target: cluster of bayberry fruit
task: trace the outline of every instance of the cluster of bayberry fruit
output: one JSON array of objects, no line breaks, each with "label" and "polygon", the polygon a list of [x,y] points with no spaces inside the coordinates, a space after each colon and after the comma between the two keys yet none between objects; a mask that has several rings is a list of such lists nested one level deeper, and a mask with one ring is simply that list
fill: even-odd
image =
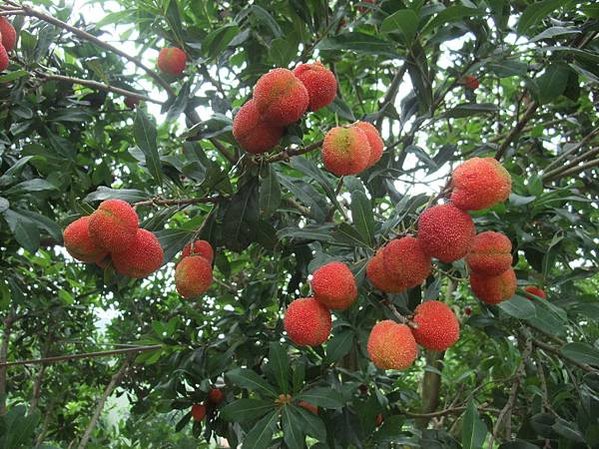
[{"label": "cluster of bayberry fruit", "polygon": [[191,408],[191,415],[194,421],[201,422],[205,418],[207,414],[216,409],[224,400],[225,396],[222,390],[218,388],[212,388],[209,392],[207,396],[207,401],[201,403],[193,404]]},{"label": "cluster of bayberry fruit", "polygon": [[16,31],[14,27],[4,16],[0,16],[0,71],[3,71],[7,69],[9,65],[9,57],[8,53],[13,50],[16,43],[17,37]]}]

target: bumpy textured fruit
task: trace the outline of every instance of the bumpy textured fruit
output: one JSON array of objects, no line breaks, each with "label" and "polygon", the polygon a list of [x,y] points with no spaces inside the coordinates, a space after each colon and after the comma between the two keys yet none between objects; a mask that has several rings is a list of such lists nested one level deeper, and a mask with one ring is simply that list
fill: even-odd
[{"label": "bumpy textured fruit", "polygon": [[89,231],[89,216],[84,216],[69,224],[64,230],[63,235],[64,245],[71,256],[83,262],[90,263],[99,263],[108,255],[107,251],[99,246],[90,236]]},{"label": "bumpy textured fruit", "polygon": [[96,211],[90,216],[89,225],[89,230],[91,237],[95,240],[97,244],[110,252],[122,252],[132,245],[136,236],[139,224],[139,220],[136,212],[127,202],[116,199],[109,199],[101,203]]},{"label": "bumpy textured fruit", "polygon": [[383,249],[380,249],[373,258],[371,258],[367,265],[366,272],[367,277],[374,287],[384,292],[391,293],[399,293],[407,289],[405,285],[401,284],[391,277],[386,271],[383,257]]},{"label": "bumpy textured fruit", "polygon": [[285,314],[284,321],[284,327],[290,339],[296,344],[302,346],[317,346],[328,340],[332,326],[331,315],[329,310],[313,298],[299,298],[290,303]]},{"label": "bumpy textured fruit", "polygon": [[233,135],[240,146],[245,150],[251,153],[256,154],[265,152],[273,148],[277,145],[283,134],[284,128],[279,126],[275,126],[264,120],[258,111],[254,100],[250,100],[242,106],[236,115],[233,121]]},{"label": "bumpy textured fruit", "polygon": [[197,422],[201,421],[205,418],[206,414],[206,409],[205,405],[201,404],[193,404],[192,407],[191,412],[193,420]]},{"label": "bumpy textured fruit", "polygon": [[469,89],[474,90],[478,88],[480,84],[478,79],[475,76],[471,75],[465,75],[463,79],[463,84]]},{"label": "bumpy textured fruit", "polygon": [[390,320],[386,320],[378,323],[373,327],[369,336],[367,347],[368,353],[370,358],[378,368],[385,369],[390,369],[403,370],[412,365],[418,354],[418,350],[416,342],[409,327],[404,324],[399,324]]},{"label": "bumpy textured fruit", "polygon": [[337,82],[334,74],[320,63],[317,62],[313,64],[302,64],[295,68],[293,72],[296,77],[303,83],[307,90],[309,97],[309,107],[312,111],[316,111],[332,103],[336,96],[337,90]]},{"label": "bumpy textured fruit", "polygon": [[325,136],[322,149],[322,155],[325,168],[334,174],[340,176],[357,174],[364,170],[369,164],[371,151],[367,136],[363,131],[356,127],[335,127],[328,132]]},{"label": "bumpy textured fruit", "polygon": [[297,405],[303,408],[316,415],[318,415],[319,414],[318,407],[306,401],[300,400]]},{"label": "bumpy textured fruit", "polygon": [[0,71],[5,71],[9,66],[9,58],[7,52],[4,47],[0,44]]},{"label": "bumpy textured fruit", "polygon": [[1,43],[7,52],[9,52],[13,50],[15,46],[17,38],[16,30],[10,21],[4,16],[0,16],[0,27]]},{"label": "bumpy textured fruit", "polygon": [[200,256],[204,258],[211,264],[213,260],[214,256],[214,252],[212,246],[208,241],[202,240],[196,240],[193,244],[193,250],[192,248],[192,244],[188,244],[183,248],[182,253],[182,257],[186,257],[192,255],[196,256]]},{"label": "bumpy textured fruit", "polygon": [[186,65],[187,57],[186,53],[182,50],[178,48],[174,48],[165,48],[161,49],[158,56],[157,65],[162,72],[175,76],[180,75],[184,70]]},{"label": "bumpy textured fruit", "polygon": [[309,102],[309,95],[307,90],[303,83],[289,70],[281,68],[277,68],[270,71],[259,79],[255,86],[253,96],[257,108],[264,120],[275,126],[286,126],[298,121],[308,108]]},{"label": "bumpy textured fruit", "polygon": [[176,265],[175,276],[175,282],[178,293],[185,298],[188,298],[200,295],[206,292],[212,284],[212,268],[210,263],[202,256],[189,256],[184,258]]},{"label": "bumpy textured fruit", "polygon": [[116,271],[120,274],[133,278],[143,278],[158,270],[162,265],[164,257],[162,248],[159,241],[153,233],[144,229],[138,229],[133,242],[126,250],[112,253],[112,262]]},{"label": "bumpy textured fruit", "polygon": [[427,349],[438,351],[443,351],[454,345],[459,338],[460,331],[458,320],[454,313],[449,306],[442,302],[438,301],[425,301],[416,308],[413,321],[418,326],[412,332],[417,343]]},{"label": "bumpy textured fruit", "polygon": [[510,268],[512,261],[512,257],[511,253],[512,247],[511,241],[503,233],[491,231],[487,231],[479,233],[475,236],[470,253],[467,255],[466,260],[470,270],[486,276],[497,276]]},{"label": "bumpy textured fruit", "polygon": [[127,96],[124,101],[125,106],[130,109],[135,109],[138,104],[140,103],[140,99],[137,97]]},{"label": "bumpy textured fruit", "polygon": [[429,256],[434,257],[443,262],[449,263],[465,257],[470,250],[475,234],[475,226],[470,216],[465,212],[450,204],[445,205],[438,205],[425,210],[420,216],[418,222],[418,237],[424,250]]},{"label": "bumpy textured fruit", "polygon": [[379,132],[375,126],[368,122],[364,122],[360,121],[353,125],[358,128],[364,132],[369,142],[371,151],[370,158],[368,163],[367,168],[371,167],[377,163],[381,159],[384,149],[384,143],[381,137]]},{"label": "bumpy textured fruit", "polygon": [[544,299],[546,299],[546,293],[541,289],[537,287],[533,286],[528,286],[524,288],[524,292],[525,291],[530,294],[538,297]]},{"label": "bumpy textured fruit", "polygon": [[215,405],[218,405],[222,403],[224,399],[224,394],[221,389],[216,388],[214,388],[210,390],[208,394],[208,398],[209,402]]},{"label": "bumpy textured fruit", "polygon": [[387,274],[394,282],[404,286],[405,289],[415,287],[423,283],[426,278],[430,275],[432,269],[431,258],[424,251],[419,240],[411,236],[407,236],[398,239],[394,239],[385,246],[383,250],[383,258],[384,268]]},{"label": "bumpy textured fruit", "polygon": [[491,157],[483,158],[476,157],[466,161],[455,169],[452,175],[452,189],[451,200],[455,206],[463,210],[479,210],[491,207],[497,203],[505,201],[510,196],[512,183],[510,174],[507,171],[498,161]]},{"label": "bumpy textured fruit", "polygon": [[347,265],[341,262],[330,262],[318,268],[313,274],[313,278],[311,282],[314,298],[329,309],[344,310],[351,306],[356,300],[358,296],[358,291],[355,279],[353,274]]},{"label": "bumpy textured fruit", "polygon": [[473,292],[480,300],[488,304],[494,305],[513,297],[516,291],[517,283],[517,279],[513,269],[511,267],[503,273],[497,276],[486,276],[475,273],[471,273],[470,278],[470,285]]}]

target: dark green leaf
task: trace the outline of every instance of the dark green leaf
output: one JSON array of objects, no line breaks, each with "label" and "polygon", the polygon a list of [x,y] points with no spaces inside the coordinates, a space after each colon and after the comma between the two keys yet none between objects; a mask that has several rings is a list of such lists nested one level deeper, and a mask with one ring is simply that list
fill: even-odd
[{"label": "dark green leaf", "polygon": [[247,434],[243,442],[242,449],[266,449],[270,445],[279,417],[278,410],[275,410],[257,422],[253,428]]},{"label": "dark green leaf", "polygon": [[531,301],[527,299],[520,296],[514,296],[513,298],[507,301],[501,302],[498,307],[503,311],[509,315],[519,319],[531,319],[535,317],[536,313],[535,308]]},{"label": "dark green leaf", "polygon": [[364,241],[371,245],[374,243],[374,220],[372,208],[370,201],[364,192],[357,190],[351,193],[351,207],[353,224],[363,237]]},{"label": "dark green leaf", "polygon": [[547,103],[561,95],[564,91],[567,85],[570,72],[570,69],[567,65],[559,63],[553,63],[547,67],[546,72],[535,80],[537,85],[539,98],[542,103]]},{"label": "dark green leaf", "polygon": [[453,118],[465,117],[489,113],[493,113],[497,111],[497,106],[491,103],[465,103],[456,106],[446,112],[445,116]]},{"label": "dark green leaf", "polygon": [[8,208],[3,214],[4,217],[8,224],[10,229],[16,240],[22,247],[31,252],[35,253],[39,247],[40,243],[40,234],[36,225],[27,218],[16,212]]},{"label": "dark green leaf", "polygon": [[228,421],[241,422],[255,420],[261,417],[276,406],[273,400],[269,401],[243,398],[228,404],[220,411],[220,417]]},{"label": "dark green leaf", "polygon": [[146,200],[150,198],[150,195],[140,190],[132,189],[113,189],[102,186],[99,186],[97,190],[87,195],[84,199],[85,202],[102,201],[108,199],[119,199],[130,202],[134,202]]},{"label": "dark green leaf", "polygon": [[350,32],[327,38],[320,42],[317,47],[320,51],[352,51],[360,53],[379,55],[394,57],[398,56],[397,52],[393,50],[393,45],[386,41],[382,40],[370,35],[358,32]]},{"label": "dark green leaf", "polygon": [[289,361],[285,347],[281,344],[277,342],[273,342],[270,344],[269,357],[269,365],[274,375],[281,392],[284,393],[289,393]]},{"label": "dark green leaf", "polygon": [[258,393],[265,396],[276,397],[278,396],[277,390],[255,372],[249,369],[241,368],[237,368],[226,373],[227,378],[234,384],[241,387]]},{"label": "dark green leaf", "polygon": [[297,398],[299,400],[303,400],[319,407],[328,408],[341,408],[344,404],[343,398],[341,394],[327,387],[316,387],[300,394]]},{"label": "dark green leaf", "polygon": [[586,343],[576,342],[572,343],[569,343],[561,348],[561,353],[568,357],[581,363],[599,366],[599,350],[592,346]]},{"label": "dark green leaf", "polygon": [[354,343],[354,331],[349,329],[345,329],[340,332],[335,333],[335,334],[327,343],[326,348],[327,360],[330,362],[335,362],[339,360],[348,353],[351,349]]},{"label": "dark green leaf", "polygon": [[294,407],[290,405],[287,405],[282,408],[282,419],[283,435],[286,446],[290,449],[304,449],[305,435],[303,426],[304,422],[302,418],[296,413],[294,413]]},{"label": "dark green leaf", "polygon": [[418,15],[411,9],[401,9],[386,18],[382,23],[380,30],[381,32],[386,33],[400,31],[404,37],[406,43],[409,44],[414,38],[417,32],[419,20]]},{"label": "dark green leaf", "polygon": [[259,190],[260,200],[259,198],[260,211],[261,215],[266,218],[270,217],[278,208],[281,202],[281,195],[280,186],[276,172],[272,168],[272,164],[269,164],[266,168],[264,178],[262,178]]},{"label": "dark green leaf", "polygon": [[157,145],[157,133],[156,128],[147,115],[141,108],[138,108],[134,124],[134,132],[135,142],[145,155],[146,163],[148,169],[155,180],[161,185],[162,183],[162,169],[160,163],[160,158]]},{"label": "dark green leaf", "polygon": [[535,1],[530,4],[521,15],[517,27],[518,34],[525,34],[540,21],[556,9],[568,2],[564,2],[563,0],[544,0],[539,2]]},{"label": "dark green leaf", "polygon": [[483,444],[487,434],[487,429],[483,421],[480,419],[478,411],[473,400],[470,400],[463,418],[462,429],[462,445],[463,449],[479,449],[483,447]]}]

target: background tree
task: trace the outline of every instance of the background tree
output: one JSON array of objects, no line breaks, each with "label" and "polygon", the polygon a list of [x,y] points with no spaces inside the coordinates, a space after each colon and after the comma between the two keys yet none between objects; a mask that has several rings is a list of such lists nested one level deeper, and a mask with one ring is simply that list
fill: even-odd
[{"label": "background tree", "polygon": [[[87,11],[104,11],[102,20],[62,3],[40,0],[30,3],[4,1],[0,14],[11,19],[19,37],[7,70],[0,75],[0,249],[0,314],[3,322],[0,349],[0,447],[188,448],[215,443],[250,448],[316,446],[320,447],[583,448],[599,446],[598,399],[597,257],[599,137],[597,110],[599,8],[591,2],[482,0],[460,2],[382,0],[366,2],[307,0],[236,1],[158,0],[89,1]],[[485,306],[471,294],[464,263],[439,264],[423,286],[398,295],[381,295],[364,277],[366,263],[380,245],[413,228],[420,211],[440,199],[452,167],[473,156],[495,156],[513,176],[513,193],[506,203],[472,215],[479,230],[499,230],[510,237],[519,286],[539,285],[548,293],[548,301],[523,299],[523,291],[499,306]],[[256,80],[273,67],[291,67],[318,59],[335,73],[339,86],[335,102],[288,128],[280,146],[270,154],[253,157],[239,148],[230,130],[235,111],[249,99]],[[77,263],[62,248],[62,228],[109,197],[133,203],[145,228],[158,234],[166,259],[161,271],[141,281],[116,275],[113,269]],[[375,322],[410,315],[422,299],[442,299],[458,313],[462,328],[459,342],[445,353],[423,351],[413,367],[404,372],[376,370],[366,354],[366,340]],[[287,304],[310,293],[308,275],[330,259],[348,262],[360,285],[358,304],[336,315],[330,340],[314,349],[297,348],[284,336],[282,317]],[[381,130],[386,144],[382,161],[358,176],[336,177],[323,169],[319,148],[328,129],[358,119],[372,122]],[[216,248],[214,284],[200,300],[183,300],[173,289],[174,263],[182,247],[199,236]],[[164,75],[155,69],[156,49],[179,46],[189,57],[183,77]],[[192,421],[191,406],[205,401],[215,385],[225,393],[223,404],[209,406],[204,420]],[[299,406],[300,399],[320,408],[317,415]]]}]

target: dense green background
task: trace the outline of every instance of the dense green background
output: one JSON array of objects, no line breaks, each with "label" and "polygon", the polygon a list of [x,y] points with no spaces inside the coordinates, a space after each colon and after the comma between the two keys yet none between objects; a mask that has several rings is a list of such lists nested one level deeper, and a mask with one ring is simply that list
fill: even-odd
[{"label": "dense green background", "polygon": [[[0,368],[0,449],[84,447],[89,432],[88,448],[192,448],[214,445],[216,435],[245,448],[290,447],[383,447],[462,448],[499,447],[506,449],[599,447],[598,253],[598,169],[599,7],[592,2],[507,0],[331,2],[320,0],[219,1],[189,0],[122,0],[116,12],[113,1],[89,0],[87,13],[50,0],[35,0],[33,9],[6,2],[0,10],[13,9],[20,39],[9,70],[0,75],[0,313],[3,323],[0,363],[150,345],[159,349],[127,355]],[[470,293],[463,263],[438,267],[423,288],[386,298],[407,315],[423,299],[444,299],[462,320],[462,339],[445,354],[422,353],[415,366],[404,372],[378,372],[365,355],[365,340],[375,322],[393,315],[364,278],[365,263],[379,245],[413,226],[420,210],[438,193],[452,167],[469,156],[498,156],[513,176],[514,192],[507,203],[473,215],[478,228],[503,231],[513,240],[515,268],[521,285],[538,284],[548,292],[549,301],[530,301],[517,297],[499,307],[485,307]],[[274,162],[241,154],[231,135],[232,113],[246,101],[257,78],[274,66],[290,67],[317,57],[335,71],[341,90],[334,104],[291,127],[277,152],[317,143],[331,126],[365,118],[381,126],[387,146],[382,162],[359,176],[339,180],[323,170],[318,150]],[[147,280],[133,281],[71,260],[61,248],[62,228],[109,196],[137,203],[143,226],[159,234],[168,264]],[[308,274],[329,258],[350,263],[361,285],[359,303],[336,317],[331,340],[317,349],[297,349],[282,336],[282,310],[295,297],[309,294]],[[203,299],[183,301],[173,289],[173,259],[182,246],[198,234],[212,242],[217,252],[214,285]],[[184,46],[190,60],[184,78],[164,80],[152,73],[157,50],[166,45]],[[202,401],[213,383],[223,386],[227,401],[201,425],[189,423],[191,403]],[[116,87],[151,97],[135,111],[127,109]],[[479,77],[481,87],[471,92],[459,82],[466,73]],[[301,397],[322,407],[317,417],[294,404]],[[281,392],[293,395],[293,404],[276,408],[274,400]],[[375,429],[375,415],[385,416],[383,427]],[[89,8],[104,19],[94,24]]]}]

